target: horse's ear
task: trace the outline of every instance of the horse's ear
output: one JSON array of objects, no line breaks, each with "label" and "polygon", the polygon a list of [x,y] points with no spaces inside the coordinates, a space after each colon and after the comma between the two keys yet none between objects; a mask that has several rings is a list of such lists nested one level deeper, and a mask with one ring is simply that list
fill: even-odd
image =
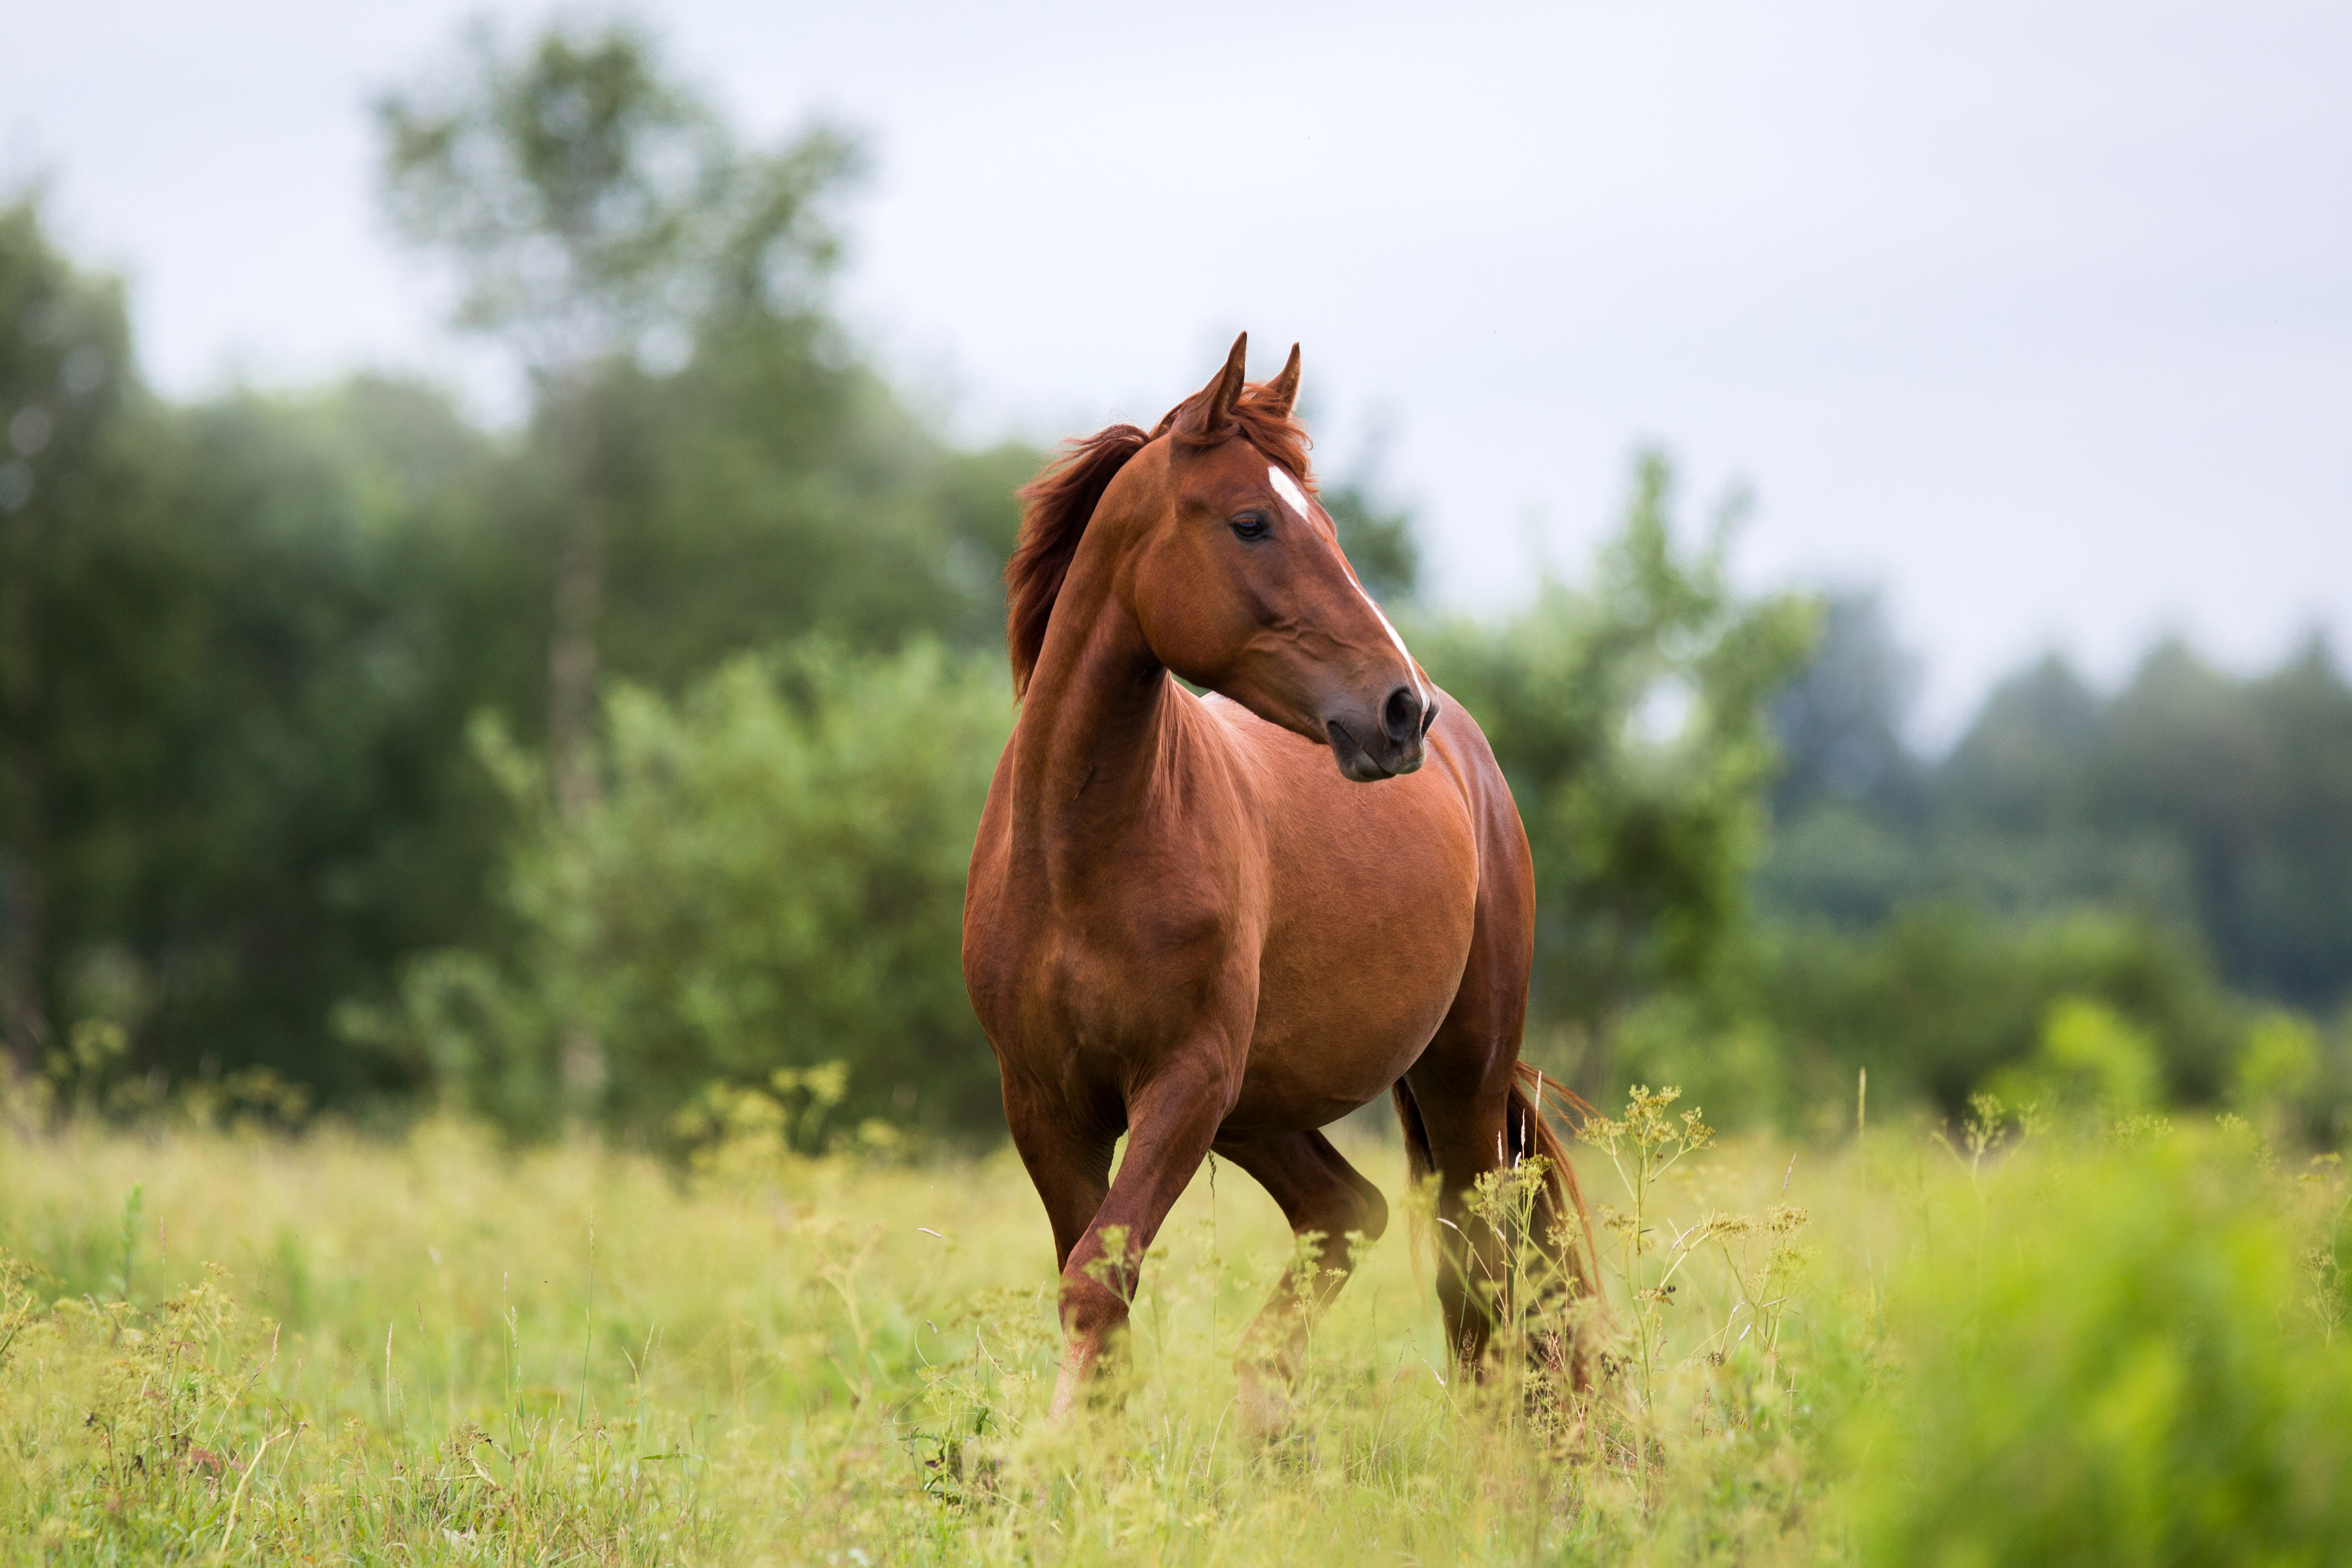
[{"label": "horse's ear", "polygon": [[1294,343],[1284,368],[1267,387],[1266,395],[1274,413],[1279,417],[1288,418],[1293,410],[1300,381],[1301,360],[1299,344]]},{"label": "horse's ear", "polygon": [[1245,331],[1236,337],[1222,371],[1192,403],[1190,416],[1183,421],[1186,436],[1195,441],[1212,439],[1233,423],[1233,412],[1244,384],[1247,340]]}]

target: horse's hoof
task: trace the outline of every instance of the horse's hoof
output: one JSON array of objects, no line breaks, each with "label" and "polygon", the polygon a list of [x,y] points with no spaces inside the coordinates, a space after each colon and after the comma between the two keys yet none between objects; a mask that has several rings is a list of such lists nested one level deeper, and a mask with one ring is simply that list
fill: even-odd
[{"label": "horse's hoof", "polygon": [[1261,1439],[1277,1438],[1293,1429],[1297,1417],[1296,1405],[1277,1381],[1252,1371],[1243,1375],[1237,1397],[1241,1429]]}]

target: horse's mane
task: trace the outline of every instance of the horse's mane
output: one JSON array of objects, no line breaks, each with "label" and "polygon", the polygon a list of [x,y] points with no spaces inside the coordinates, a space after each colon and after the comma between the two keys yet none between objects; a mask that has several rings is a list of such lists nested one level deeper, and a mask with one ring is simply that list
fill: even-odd
[{"label": "horse's mane", "polygon": [[1088,521],[1115,475],[1141,449],[1164,435],[1191,448],[1206,449],[1238,436],[1311,491],[1314,487],[1307,454],[1311,444],[1302,426],[1263,382],[1246,385],[1233,406],[1230,423],[1203,429],[1200,412],[1210,389],[1194,394],[1168,412],[1150,432],[1122,423],[1073,441],[1018,493],[1024,510],[1019,542],[1004,571],[1008,602],[1006,636],[1016,698],[1024,694],[1040,655],[1052,610]]}]

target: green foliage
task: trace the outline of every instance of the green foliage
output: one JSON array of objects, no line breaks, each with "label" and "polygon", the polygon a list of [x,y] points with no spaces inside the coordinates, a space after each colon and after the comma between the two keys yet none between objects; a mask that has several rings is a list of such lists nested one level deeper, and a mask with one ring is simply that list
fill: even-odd
[{"label": "green foliage", "polygon": [[2250,1024],[2223,985],[2318,1011],[2336,1005],[2352,984],[2352,691],[2317,641],[2273,673],[2248,680],[2219,674],[2176,644],[2156,649],[2121,692],[2104,697],[2053,656],[1999,686],[1948,757],[1922,762],[1902,744],[1912,662],[1896,647],[1870,599],[1833,600],[1823,650],[1781,702],[1775,723],[1791,762],[1776,803],[1783,820],[1755,885],[1773,928],[1745,1001],[1682,1010],[1649,1071],[1670,1071],[1747,1019],[1746,1038],[1782,1046],[1810,1100],[1864,1064],[1898,1097],[1921,1088],[1948,1114],[2005,1069],[2004,1097],[2033,1098],[2050,1088],[2019,1081],[2040,1023],[2063,990],[2102,1001],[2151,1042],[2162,1068],[2156,1099],[2202,1104],[2229,1099],[2278,1136],[2333,1145],[2352,1103],[2352,1045],[2283,1012]]},{"label": "green foliage", "polygon": [[[47,907],[58,818],[79,780],[68,731],[74,714],[63,679],[107,688],[110,676],[138,695],[159,676],[157,666],[120,636],[100,642],[87,668],[82,661],[83,614],[94,610],[110,632],[135,619],[170,567],[138,562],[115,521],[130,487],[136,403],[131,385],[128,328],[119,284],[81,274],[47,242],[35,195],[26,193],[0,206],[0,1026],[10,1068],[29,1071],[55,1037],[47,996],[57,969]],[[109,588],[130,603],[113,616],[93,603]],[[133,568],[114,583],[110,567]]]},{"label": "green foliage", "polygon": [[2326,1005],[2352,997],[2352,692],[2325,645],[2315,639],[2279,669],[2249,681],[2226,678],[2176,644],[2157,649],[2114,702],[2105,725],[2100,787],[2114,794],[2123,823],[2176,844],[2202,928],[2227,975],[2242,985],[2305,1005]]},{"label": "green foliage", "polygon": [[1616,1035],[1626,1009],[1662,988],[1706,980],[1743,928],[1746,875],[1764,848],[1764,796],[1776,765],[1769,704],[1809,648],[1813,609],[1798,596],[1743,600],[1727,580],[1727,548],[1737,508],[1727,508],[1707,544],[1693,553],[1678,547],[1670,522],[1671,469],[1660,455],[1641,458],[1624,523],[1585,588],[1547,575],[1528,608],[1499,626],[1456,622],[1418,630],[1412,642],[1433,674],[1479,718],[1509,779],[1534,848],[1538,889],[1535,1010],[1580,1052],[1571,1079],[1591,1095],[1614,1091]]},{"label": "green foliage", "polygon": [[1797,1104],[1833,1102],[1848,1092],[1857,1068],[1869,1068],[1875,1091],[1891,1103],[1918,1098],[1954,1115],[2000,1070],[2033,1058],[2053,1007],[2067,997],[2095,1001],[2152,1044],[2161,1098],[2210,1101],[2236,1043],[2233,1012],[2194,943],[2142,921],[2090,913],[2026,926],[1994,921],[1955,904],[1906,910],[1878,929],[1850,932],[1822,925],[1786,925],[1768,932],[1735,989],[1734,1016],[1767,1020],[1784,1050]]},{"label": "green foliage", "polygon": [[[818,323],[763,317],[711,327],[685,367],[667,376],[614,368],[597,381],[592,402],[598,436],[598,507],[606,569],[597,638],[604,670],[674,692],[730,654],[814,630],[863,647],[890,647],[911,637],[930,636],[978,649],[1001,645],[1003,609],[1000,576],[1019,521],[1013,492],[1036,468],[1036,453],[1013,446],[970,455],[942,447],[868,367],[845,355]],[[534,520],[538,547],[547,551],[561,459],[559,429],[534,428],[526,461],[546,481]],[[545,612],[533,606],[532,624],[546,636]]]},{"label": "green foliage", "polygon": [[2285,1012],[2273,1011],[2259,1016],[2250,1026],[2233,1073],[2231,1098],[2240,1113],[2256,1113],[2272,1105],[2296,1100],[2313,1088],[2319,1071],[2319,1044],[2315,1031],[2305,1020]]},{"label": "green foliage", "polygon": [[[98,423],[58,426],[40,445],[30,503],[11,521],[18,555],[5,580],[11,702],[7,718],[12,974],[46,1050],[95,1022],[127,1032],[135,1072],[195,1076],[207,1059],[269,1063],[351,1099],[371,1086],[370,1063],[319,1058],[317,1024],[336,994],[365,981],[372,960],[433,930],[461,935],[467,853],[487,842],[449,808],[469,787],[436,757],[431,732],[455,733],[462,708],[441,680],[447,647],[467,642],[466,605],[443,596],[459,528],[449,485],[484,449],[436,396],[374,382],[298,404],[236,395],[199,410],[158,407],[134,386],[119,306],[86,319],[25,297],[0,300],[0,317],[53,338],[62,397]],[[11,216],[5,249],[37,258],[46,245],[29,206]],[[77,283],[88,300],[111,300],[110,284]]]},{"label": "green foliage", "polygon": [[831,264],[837,244],[819,216],[819,199],[851,166],[852,150],[840,136],[818,130],[778,153],[745,153],[706,103],[665,76],[652,38],[631,26],[612,24],[587,29],[555,25],[510,52],[485,26],[472,31],[464,58],[426,83],[380,101],[387,202],[396,225],[412,242],[447,253],[462,277],[461,323],[513,338],[532,370],[555,374],[666,345],[676,353],[700,323],[719,316],[798,311],[809,282]]},{"label": "green foliage", "polygon": [[2054,655],[2000,685],[1948,756],[1929,763],[1911,758],[1899,742],[1906,661],[1864,606],[1835,612],[1823,656],[1783,702],[1777,724],[1791,766],[1777,804],[1785,825],[1758,880],[1768,912],[1825,915],[1851,924],[1881,921],[1905,904],[1958,899],[2008,918],[2033,919],[2092,902],[2128,909],[2196,931],[2231,985],[2306,1008],[2327,1009],[2352,995],[2352,689],[2317,639],[2270,674],[2245,679],[2218,672],[2178,643],[2156,648],[2121,691],[2103,697]]},{"label": "green foliage", "polygon": [[1980,1216],[1942,1215],[1939,1244],[1895,1294],[1889,1314],[1901,1360],[1888,1373],[1884,1400],[1857,1410],[1849,1444],[1859,1474],[1853,1507],[1861,1561],[1900,1564],[2311,1562],[2331,1560],[2352,1531],[2352,1345],[2322,1343],[2298,1305],[2311,1289],[2295,1240],[2249,1150],[2224,1138],[2171,1135],[2070,1161],[2038,1156],[2001,1173]]},{"label": "green foliage", "polygon": [[2150,1037],[2104,1003],[2070,995],[2053,1002],[2043,1022],[2034,1056],[1991,1077],[1986,1091],[2002,1100],[2044,1112],[2095,1113],[2112,1120],[2148,1111],[2163,1101],[2162,1068]]},{"label": "green foliage", "polygon": [[1920,686],[1921,662],[1898,646],[1880,595],[1849,590],[1826,594],[1822,600],[1820,632],[1811,658],[1773,702],[1773,726],[1782,750],[1782,769],[1772,792],[1775,818],[1787,819],[1813,805],[1841,804],[1867,807],[1873,816],[1898,825],[1909,823],[1921,805],[1918,795],[1923,769],[1906,742],[1906,730]]},{"label": "green foliage", "polygon": [[793,1156],[823,1153],[827,1147],[827,1117],[847,1097],[848,1064],[835,1060],[803,1069],[776,1068],[764,1084],[746,1086],[716,1079],[673,1118],[673,1131],[692,1148],[692,1164],[699,1173],[738,1175],[741,1166],[775,1167]]},{"label": "green foliage", "polygon": [[60,646],[49,671],[51,811],[45,889],[50,957],[45,989],[62,1032],[96,1018],[130,1031],[137,1068],[183,1079],[257,1063],[320,1087],[344,1102],[406,1086],[392,1063],[320,1054],[320,1026],[335,998],[369,985],[402,948],[478,934],[478,876],[496,837],[495,797],[458,749],[467,709],[492,694],[510,701],[516,655],[489,604],[506,565],[463,487],[488,477],[488,452],[437,396],[396,384],[363,382],[303,403],[237,396],[202,409],[147,413],[131,493],[81,536],[82,562],[60,561],[40,584]]},{"label": "green foliage", "polygon": [[1393,606],[1412,597],[1420,583],[1421,555],[1409,512],[1382,501],[1376,493],[1370,475],[1323,487],[1318,498],[1334,522],[1342,550],[1367,591],[1376,601]]},{"label": "green foliage", "polygon": [[535,760],[490,732],[483,742],[527,822],[503,878],[520,938],[509,967],[478,955],[442,954],[412,970],[400,1015],[353,1013],[346,1026],[363,1037],[406,1044],[462,1101],[521,1130],[542,1129],[565,1108],[563,1031],[584,1027],[601,1044],[610,1075],[587,1109],[614,1125],[657,1131],[710,1079],[770,1084],[776,1070],[846,1063],[845,1116],[885,1117],[961,1132],[997,1123],[993,1063],[964,998],[961,968],[961,890],[981,805],[1012,714],[995,661],[919,643],[895,656],[857,656],[823,639],[726,663],[674,703],[642,687],[618,687],[608,700],[605,795],[585,816],[569,821],[546,807]]},{"label": "green foliage", "polygon": [[[328,1023],[384,1011],[404,970],[411,992],[452,1018],[522,1005],[484,974],[512,973],[520,931],[494,881],[517,807],[483,768],[468,737],[479,714],[535,733],[546,708],[552,538],[566,489],[557,427],[497,439],[467,424],[440,392],[368,377],[295,397],[238,393],[187,407],[163,406],[138,391],[114,284],[74,273],[22,203],[0,227],[0,316],[22,374],[7,408],[56,405],[42,440],[22,425],[33,489],[0,521],[4,753],[0,753],[0,907],[9,933],[0,993],[22,1002],[18,1069],[35,1073],[86,1024],[119,1027],[128,1046],[102,1086],[84,1074],[62,1099],[139,1114],[165,1089],[198,1086],[230,1116],[290,1104],[281,1086],[342,1110],[404,1104],[430,1081],[429,1061],[406,1043]],[[730,655],[820,627],[857,649],[888,649],[927,634],[992,647],[1002,626],[997,572],[1016,521],[1011,490],[1033,459],[1016,447],[970,456],[942,447],[814,316],[771,313],[710,325],[682,369],[605,366],[579,395],[613,434],[601,482],[610,576],[602,636],[605,670],[674,693]],[[508,1083],[509,1100],[541,1082],[526,1072]]]}]

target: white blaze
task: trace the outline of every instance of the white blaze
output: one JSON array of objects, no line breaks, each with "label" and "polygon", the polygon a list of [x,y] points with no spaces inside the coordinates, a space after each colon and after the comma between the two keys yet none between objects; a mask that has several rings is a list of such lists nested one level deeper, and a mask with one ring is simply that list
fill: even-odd
[{"label": "white blaze", "polygon": [[[1405,661],[1417,694],[1426,709],[1428,694],[1421,680],[1418,668],[1401,637],[1383,612],[1357,584],[1357,591],[1380,622],[1392,644]],[[1313,520],[1307,497],[1295,480],[1278,466],[1269,465],[1268,480],[1276,491],[1302,519],[1311,524]]]},{"label": "white blaze", "polygon": [[1303,521],[1313,521],[1308,502],[1301,489],[1290,476],[1278,466],[1269,465],[1268,473],[1270,482],[1279,496],[1298,513]]}]

